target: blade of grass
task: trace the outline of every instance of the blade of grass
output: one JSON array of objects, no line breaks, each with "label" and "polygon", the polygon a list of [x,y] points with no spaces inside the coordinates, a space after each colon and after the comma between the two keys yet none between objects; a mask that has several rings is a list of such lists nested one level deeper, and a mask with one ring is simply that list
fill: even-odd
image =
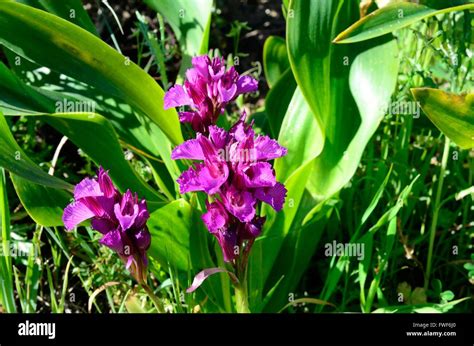
[{"label": "blade of grass", "polygon": [[12,264],[10,253],[10,216],[8,198],[6,188],[6,178],[4,169],[0,167],[0,211],[1,243],[2,249],[0,259],[0,285],[1,289],[0,296],[2,305],[7,312],[12,313],[16,312],[16,308],[14,298]]}]

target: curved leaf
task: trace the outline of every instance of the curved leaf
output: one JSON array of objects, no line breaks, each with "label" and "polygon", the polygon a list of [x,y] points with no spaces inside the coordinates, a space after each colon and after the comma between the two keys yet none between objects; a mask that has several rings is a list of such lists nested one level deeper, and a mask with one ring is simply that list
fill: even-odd
[{"label": "curved leaf", "polygon": [[458,95],[442,91],[442,90],[426,88],[420,88],[416,89],[412,89],[413,96],[420,105],[424,112],[435,125],[442,132],[454,142],[462,149],[470,149],[474,147],[474,93],[470,93],[466,95]]},{"label": "curved leaf", "polygon": [[119,144],[116,134],[108,120],[99,114],[91,113],[56,113],[54,114],[39,116],[71,140],[76,145],[84,151],[98,166],[102,165],[105,169],[109,170],[110,175],[115,184],[123,191],[127,189],[138,193],[139,197],[152,201],[164,200],[163,196],[158,195],[153,189],[140,178],[127,161],[125,160],[123,151]]},{"label": "curved leaf", "polygon": [[283,38],[276,36],[269,36],[266,40],[264,44],[263,51],[263,61],[264,71],[265,77],[270,88],[274,86],[286,70],[290,67],[285,40]]},{"label": "curved leaf", "polygon": [[279,143],[288,149],[287,155],[275,161],[275,170],[277,174],[277,180],[285,182],[297,169],[317,157],[323,149],[324,141],[322,131],[315,120],[310,109],[301,92],[300,88],[297,87],[294,93],[283,121],[278,139]]},{"label": "curved leaf", "polygon": [[16,142],[11,133],[2,112],[0,112],[0,165],[9,171],[35,183],[59,189],[72,190],[72,186],[58,178],[49,175],[36,165],[23,151]]},{"label": "curved leaf", "polygon": [[312,1],[295,0],[290,2],[290,7],[289,11],[293,11],[293,16],[287,18],[287,43],[289,60],[296,80],[313,114],[323,130],[330,114],[330,93],[328,87],[330,83],[331,57],[331,43],[329,38],[333,36],[333,20],[342,2],[338,0]]},{"label": "curved leaf", "polygon": [[59,226],[63,225],[62,217],[64,208],[70,201],[72,197],[72,194],[62,190],[52,188],[34,183],[15,174],[11,174],[10,176],[17,194],[21,203],[29,215],[37,224],[48,227]]},{"label": "curved leaf", "polygon": [[465,10],[474,9],[474,4],[469,4],[437,10],[433,9],[429,7],[409,2],[401,2],[392,4],[377,10],[356,22],[347,29],[339,34],[334,41],[336,43],[351,43],[363,41],[384,35],[400,29],[415,23],[421,20],[440,14]]},{"label": "curved leaf", "polygon": [[172,109],[164,111],[163,106],[164,92],[154,80],[139,67],[92,34],[79,27],[49,13],[24,5],[8,1],[0,1],[0,42],[19,55],[96,87],[101,91],[121,99],[140,110],[156,123],[170,139],[175,144],[181,143],[183,139],[176,111]]},{"label": "curved leaf", "polygon": [[278,80],[274,86],[270,90],[265,99],[265,113],[272,133],[274,137],[278,137],[282,123],[291,101],[297,85],[292,72],[289,67]]},{"label": "curved leaf", "polygon": [[[356,56],[350,68],[349,80],[350,94],[346,90],[346,94],[335,89],[332,96],[334,101],[333,106],[332,116],[327,125],[328,134],[323,152],[315,161],[311,182],[310,190],[312,194],[321,198],[326,198],[337,192],[351,179],[357,168],[365,148],[375,132],[384,116],[386,107],[396,86],[399,64],[397,42],[392,40],[368,49]],[[357,109],[347,107],[353,97],[357,106]],[[345,90],[347,81],[340,80],[344,85],[339,87],[339,90]],[[381,65],[380,61],[385,61]]]},{"label": "curved leaf", "polygon": [[152,213],[147,225],[152,236],[152,242],[148,254],[157,260],[160,264],[166,268],[181,270],[188,270],[190,266],[189,263],[189,242],[190,232],[192,228],[192,209],[189,203],[182,199],[170,203]]},{"label": "curved leaf", "polygon": [[96,29],[93,23],[88,14],[84,8],[81,0],[63,0],[59,1],[55,0],[16,0],[16,2],[22,3],[40,9],[45,10],[60,17],[69,21],[81,27],[95,35],[98,36]]}]

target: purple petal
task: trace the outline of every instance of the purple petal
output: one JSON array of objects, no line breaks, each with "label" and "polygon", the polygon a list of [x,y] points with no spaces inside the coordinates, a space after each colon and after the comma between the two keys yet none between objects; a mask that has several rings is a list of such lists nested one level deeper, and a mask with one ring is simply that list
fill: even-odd
[{"label": "purple petal", "polygon": [[79,224],[86,220],[91,218],[95,216],[93,212],[81,201],[79,200],[68,205],[64,210],[62,219],[65,226],[68,231],[72,230]]},{"label": "purple petal", "polygon": [[254,144],[256,152],[257,160],[270,160],[281,157],[287,154],[287,149],[279,145],[277,141],[269,138],[268,136],[258,136],[255,140]]},{"label": "purple petal", "polygon": [[123,231],[124,231],[132,227],[138,215],[139,211],[139,207],[137,203],[137,196],[132,194],[129,189],[123,196],[121,202],[114,205],[114,213],[121,226]]},{"label": "purple petal", "polygon": [[102,166],[99,168],[98,177],[98,182],[100,189],[105,197],[112,197],[119,193],[118,192],[112,182],[108,174],[108,171],[103,170]]},{"label": "purple petal", "polygon": [[123,253],[124,244],[123,244],[121,232],[117,230],[112,230],[105,235],[101,238],[100,243],[119,253]]},{"label": "purple petal", "polygon": [[261,231],[266,220],[266,218],[264,217],[255,217],[252,221],[245,224],[244,227],[244,239],[253,239],[257,237],[261,234]]},{"label": "purple petal", "polygon": [[178,113],[180,122],[185,123],[192,123],[197,116],[200,119],[199,115],[195,112],[185,111]]},{"label": "purple petal", "polygon": [[202,77],[207,78],[208,76],[208,68],[211,63],[210,59],[207,55],[203,55],[201,56],[193,57],[192,60],[192,64],[194,68]]},{"label": "purple petal", "polygon": [[237,90],[237,85],[233,84],[228,88],[223,87],[222,85],[222,81],[219,81],[217,85],[218,86],[219,96],[219,102],[222,103],[226,103],[232,100],[236,96]]},{"label": "purple petal", "polygon": [[197,139],[193,139],[186,141],[180,145],[175,148],[172,152],[171,158],[174,160],[181,159],[204,160],[204,155],[199,142]]},{"label": "purple petal", "polygon": [[99,184],[96,180],[88,178],[85,178],[79,183],[75,186],[74,193],[74,198],[77,200],[86,197],[92,197],[103,196],[103,193],[100,188]]},{"label": "purple petal", "polygon": [[111,231],[117,228],[117,224],[111,220],[106,218],[93,218],[91,222],[91,225],[93,229],[98,231],[102,233],[102,234],[106,234]]},{"label": "purple petal", "polygon": [[216,57],[212,59],[210,66],[208,66],[209,75],[214,81],[218,80],[224,76],[225,72],[225,62],[224,58]]},{"label": "purple petal", "polygon": [[284,185],[278,182],[272,187],[262,188],[256,189],[255,193],[255,197],[260,200],[272,206],[276,211],[280,211],[283,207],[287,191]]},{"label": "purple petal", "polygon": [[214,125],[210,126],[209,127],[209,138],[212,142],[215,148],[219,149],[223,149],[226,145],[227,144],[228,134],[225,130]]},{"label": "purple petal", "polygon": [[134,242],[138,249],[145,251],[148,249],[151,243],[151,236],[147,228],[143,228],[133,235],[135,242]]},{"label": "purple petal", "polygon": [[138,214],[138,205],[134,205],[134,211],[131,215],[126,214],[122,214],[121,209],[120,211],[120,206],[117,202],[117,204],[115,204],[114,209],[115,215],[119,222],[123,230],[126,230],[130,228],[133,224]]},{"label": "purple petal", "polygon": [[238,282],[238,281],[234,274],[222,268],[209,268],[203,270],[197,274],[194,278],[192,285],[186,290],[187,293],[191,293],[195,291],[207,278],[214,274],[223,272],[227,272],[234,282]]},{"label": "purple petal", "polygon": [[239,219],[242,222],[250,222],[254,217],[256,212],[255,208],[256,200],[252,194],[247,191],[243,191],[239,190],[232,185],[226,190],[223,196],[224,203],[229,212]]},{"label": "purple petal", "polygon": [[212,234],[218,232],[226,227],[228,222],[228,215],[225,209],[219,201],[212,203],[207,205],[207,212],[201,216],[202,219],[208,229]]},{"label": "purple petal", "polygon": [[144,227],[146,223],[150,216],[149,212],[148,212],[146,200],[143,200],[139,203],[138,208],[139,206],[139,211],[137,216],[135,220],[135,226],[136,228],[140,228]]},{"label": "purple petal", "polygon": [[197,177],[199,184],[206,193],[210,195],[217,193],[222,185],[226,182],[229,175],[229,170],[227,164],[228,163],[216,161],[217,162],[207,163],[205,165],[201,166],[197,174]]},{"label": "purple petal", "polygon": [[204,189],[201,185],[200,181],[198,181],[198,174],[197,170],[200,170],[203,164],[197,164],[195,169],[192,167],[185,171],[181,174],[177,181],[180,187],[180,193],[183,194],[188,192],[197,191],[201,191]]},{"label": "purple petal", "polygon": [[193,103],[192,99],[190,98],[183,87],[184,86],[178,85],[176,85],[171,88],[167,92],[164,97],[164,109],[166,109],[187,105],[192,105]]},{"label": "purple petal", "polygon": [[243,170],[242,175],[246,186],[249,188],[270,187],[275,185],[276,181],[272,166],[266,162],[259,162],[250,165]]},{"label": "purple petal", "polygon": [[252,92],[256,91],[258,88],[258,81],[251,77],[247,75],[245,76],[240,76],[237,82],[237,94],[240,94]]},{"label": "purple petal", "polygon": [[230,262],[238,256],[238,252],[236,253],[237,240],[237,236],[235,230],[228,229],[214,234],[218,241],[223,253],[223,257],[225,262]]},{"label": "purple petal", "polygon": [[248,137],[254,138],[255,134],[251,126],[245,124],[246,115],[246,111],[242,112],[241,117],[237,123],[231,128],[229,132],[234,137],[236,141],[241,142],[247,141]]},{"label": "purple petal", "polygon": [[197,140],[201,149],[205,159],[209,161],[213,160],[218,159],[218,153],[217,149],[210,140],[206,137],[198,133],[196,141]]}]

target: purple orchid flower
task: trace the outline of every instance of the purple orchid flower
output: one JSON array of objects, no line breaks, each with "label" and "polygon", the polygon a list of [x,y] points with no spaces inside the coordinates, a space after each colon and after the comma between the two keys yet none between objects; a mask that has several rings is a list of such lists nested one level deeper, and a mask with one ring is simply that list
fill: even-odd
[{"label": "purple orchid flower", "polygon": [[252,92],[258,89],[258,82],[249,76],[240,76],[232,66],[226,71],[225,59],[216,57],[211,60],[207,55],[192,58],[192,62],[193,68],[189,69],[186,74],[186,80],[183,85],[175,85],[165,94],[164,103],[164,108],[167,109],[174,107],[189,106],[191,111],[179,111],[180,121],[184,123],[190,123],[192,127],[195,131],[207,134],[208,127],[216,123],[217,119],[224,111],[226,105],[237,98],[241,94]]},{"label": "purple orchid flower", "polygon": [[147,259],[146,252],[150,246],[151,236],[146,225],[147,221],[150,217],[145,200],[138,200],[138,196],[128,190],[122,195],[113,184],[107,172],[100,167],[97,179],[86,178],[76,185],[74,192],[74,201],[64,209],[63,222],[69,232],[82,222],[91,219],[91,227],[103,234],[100,243],[117,252],[124,262],[127,268],[137,280],[141,283],[146,281],[146,275]]},{"label": "purple orchid flower", "polygon": [[198,133],[196,139],[191,139],[176,147],[172,153],[172,159],[188,159],[201,161],[183,173],[178,179],[181,193],[196,191],[203,191],[212,196],[214,201],[207,204],[207,211],[202,217],[207,228],[217,239],[223,251],[225,262],[232,262],[238,255],[245,240],[253,241],[260,233],[266,219],[256,216],[258,202],[265,202],[277,211],[282,209],[287,191],[283,184],[276,181],[274,170],[268,161],[286,155],[287,150],[275,141],[267,136],[260,136],[256,137],[251,124],[245,124],[245,112],[241,118],[228,132],[214,125],[208,127],[209,132],[208,136]]}]

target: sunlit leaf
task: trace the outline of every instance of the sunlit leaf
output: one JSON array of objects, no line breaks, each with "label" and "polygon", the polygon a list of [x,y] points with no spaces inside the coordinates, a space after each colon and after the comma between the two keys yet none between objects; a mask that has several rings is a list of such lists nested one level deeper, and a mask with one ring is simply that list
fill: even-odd
[{"label": "sunlit leaf", "polygon": [[400,3],[393,3],[374,12],[361,19],[342,32],[335,38],[334,42],[339,43],[351,43],[358,42],[378,37],[413,24],[421,20],[440,14],[465,10],[474,9],[474,4],[469,4],[438,10],[428,7],[410,2],[402,2]]},{"label": "sunlit leaf", "polygon": [[442,91],[437,89],[422,88],[412,89],[413,96],[420,105],[424,112],[435,125],[442,132],[460,147],[463,149],[469,149],[474,147],[474,93],[458,95]]},{"label": "sunlit leaf", "polygon": [[1,1],[0,6],[0,43],[19,55],[48,67],[55,71],[63,73],[93,86],[105,93],[119,98],[140,110],[156,123],[175,145],[183,141],[177,115],[175,109],[163,110],[163,103],[164,92],[154,80],[139,67],[92,34],[77,26],[56,16],[28,6],[8,1]]}]

